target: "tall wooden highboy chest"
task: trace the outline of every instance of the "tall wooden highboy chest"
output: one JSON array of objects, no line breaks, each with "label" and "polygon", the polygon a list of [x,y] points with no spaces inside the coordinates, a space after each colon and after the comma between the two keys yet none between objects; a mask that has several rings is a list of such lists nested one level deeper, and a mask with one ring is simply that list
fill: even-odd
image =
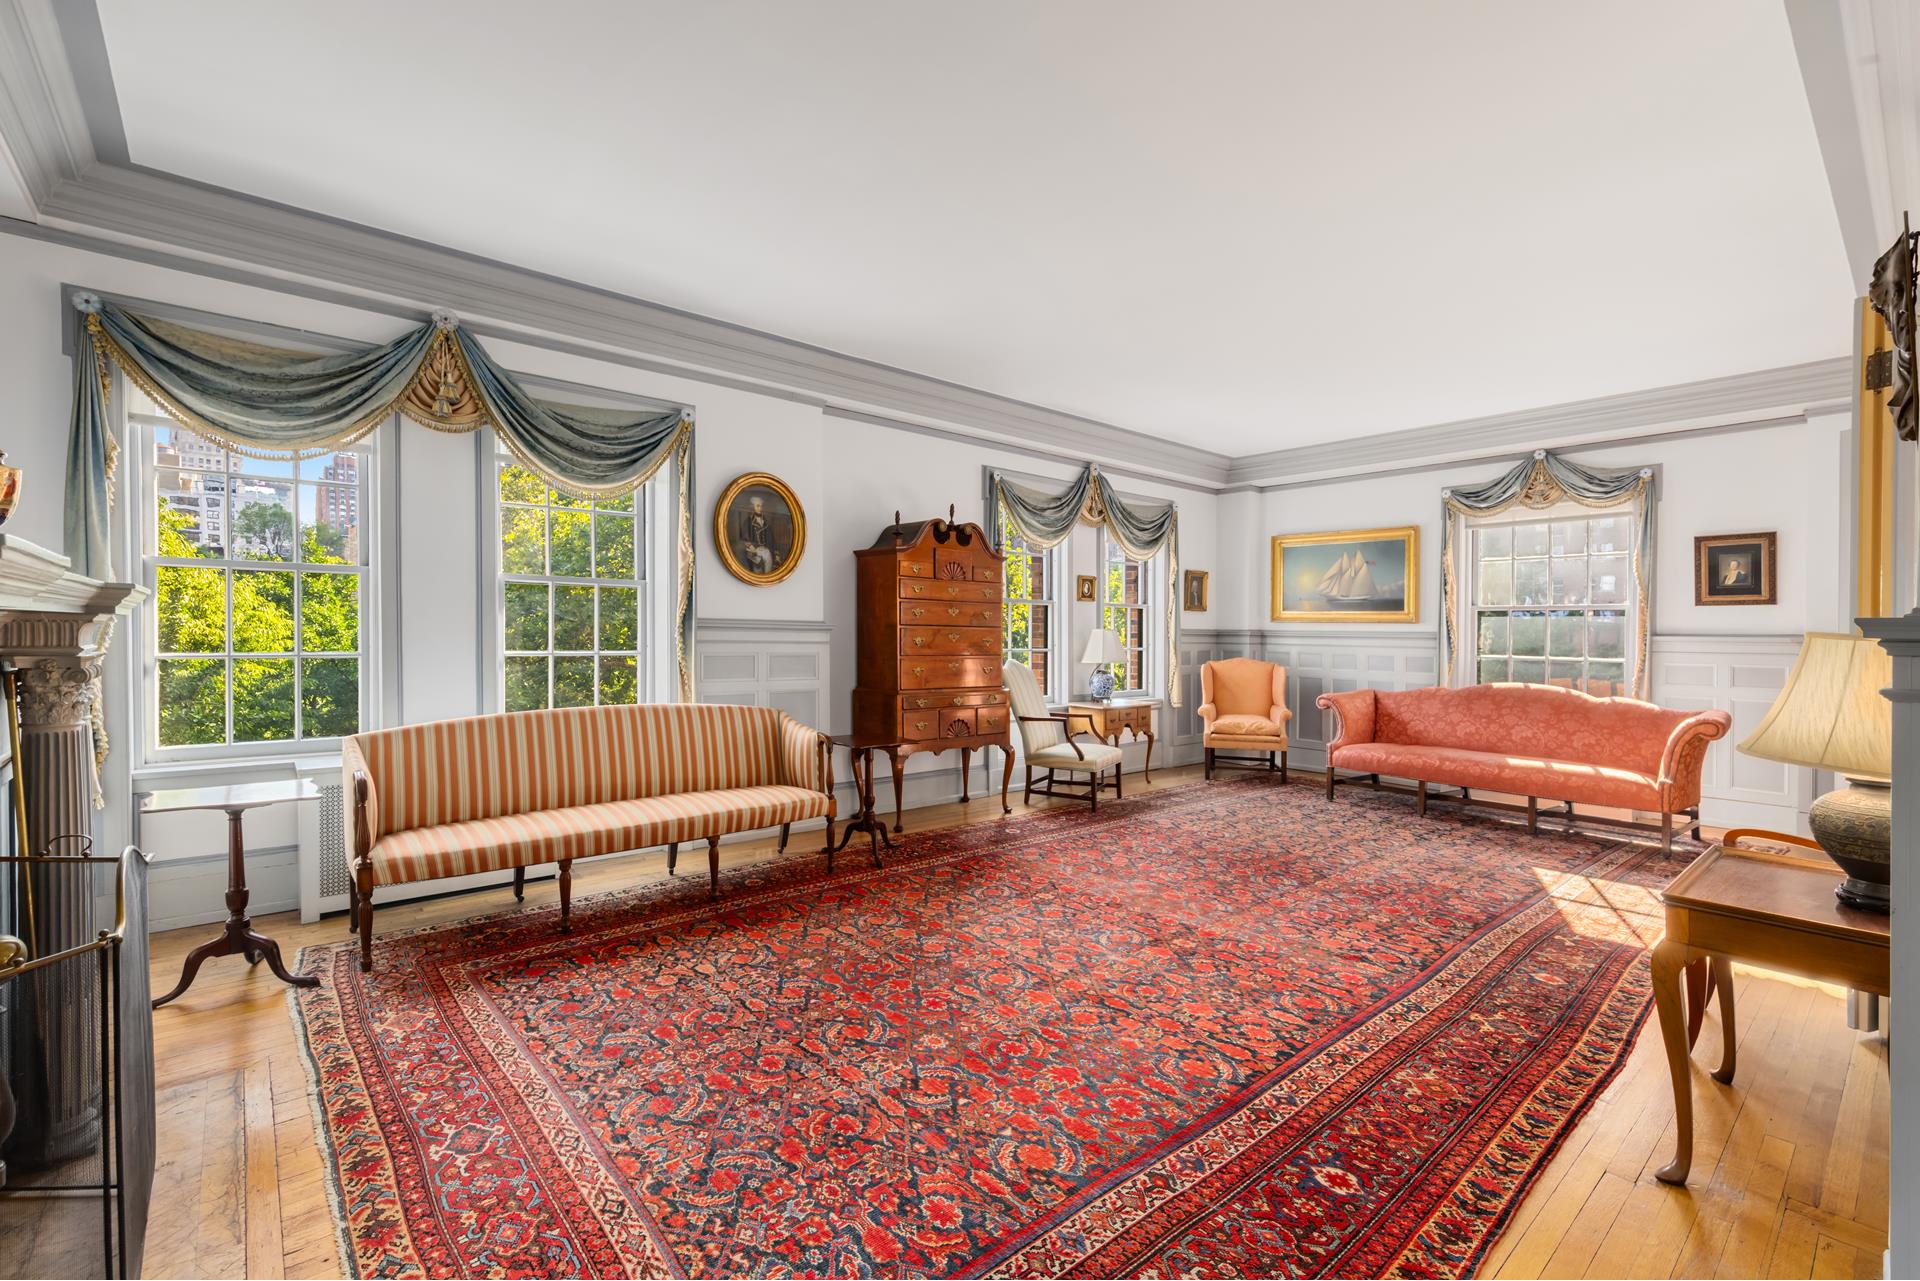
[{"label": "tall wooden highboy chest", "polygon": [[970,798],[969,766],[974,749],[999,746],[1011,771],[1010,710],[1001,672],[1003,641],[1003,562],[978,524],[933,519],[889,525],[871,547],[857,550],[857,681],[852,702],[855,737],[902,744],[890,752],[896,807],[894,831],[900,831],[903,762],[914,753],[961,752],[963,801]]}]

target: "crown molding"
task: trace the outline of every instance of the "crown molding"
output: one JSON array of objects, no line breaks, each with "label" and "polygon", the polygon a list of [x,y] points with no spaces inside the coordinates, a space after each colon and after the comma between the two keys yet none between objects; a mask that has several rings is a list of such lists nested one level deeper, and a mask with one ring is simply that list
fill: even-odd
[{"label": "crown molding", "polygon": [[31,204],[37,209],[59,184],[77,178],[93,165],[95,157],[82,100],[73,76],[58,13],[50,0],[0,0],[0,151],[9,157]]},{"label": "crown molding", "polygon": [[1367,474],[1404,465],[1457,462],[1539,448],[1568,448],[1713,427],[1803,419],[1811,413],[1847,410],[1851,404],[1852,362],[1848,356],[1496,415],[1281,450],[1235,459],[1229,469],[1228,487],[1254,488]]}]

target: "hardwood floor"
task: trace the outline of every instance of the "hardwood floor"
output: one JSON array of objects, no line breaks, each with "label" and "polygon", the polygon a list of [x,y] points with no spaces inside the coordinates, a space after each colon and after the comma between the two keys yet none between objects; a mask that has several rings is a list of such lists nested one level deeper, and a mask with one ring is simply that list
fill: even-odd
[{"label": "hardwood floor", "polygon": [[[1736,968],[1741,1074],[1734,1087],[1720,1087],[1697,1071],[1694,1181],[1688,1189],[1668,1188],[1652,1178],[1672,1146],[1672,1105],[1656,1026],[1651,1017],[1627,1065],[1541,1176],[1480,1271],[1498,1277],[1880,1276],[1888,1213],[1888,1089],[1885,1045],[1847,1031],[1839,990]],[[149,1277],[332,1277],[341,1275],[325,1179],[284,985],[230,957],[209,963],[189,993],[155,1014],[159,1104],[159,1163],[146,1261]],[[379,909],[381,931],[463,918],[510,905],[509,889]],[[663,858],[653,854],[583,865],[574,882],[577,896],[665,877]],[[151,972],[156,992],[172,987],[185,953],[217,927],[204,926],[157,935]],[[261,919],[291,957],[301,946],[348,937],[341,917],[306,926],[285,914]],[[998,797],[913,812],[915,829],[998,818]],[[771,838],[723,848],[723,868],[774,855]],[[1199,769],[1162,769],[1150,786],[1129,775],[1128,793],[1195,782]],[[528,888],[529,901],[549,902],[556,889],[544,881]],[[1700,1045],[1718,1045],[1718,1028],[1708,1027]]]}]

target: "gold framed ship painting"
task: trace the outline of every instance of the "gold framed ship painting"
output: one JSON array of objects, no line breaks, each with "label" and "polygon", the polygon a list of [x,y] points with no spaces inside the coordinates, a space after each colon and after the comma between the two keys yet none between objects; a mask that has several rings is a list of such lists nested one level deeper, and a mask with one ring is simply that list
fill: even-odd
[{"label": "gold framed ship painting", "polygon": [[1418,526],[1274,536],[1271,541],[1271,617],[1274,621],[1346,623],[1413,623],[1418,621]]}]

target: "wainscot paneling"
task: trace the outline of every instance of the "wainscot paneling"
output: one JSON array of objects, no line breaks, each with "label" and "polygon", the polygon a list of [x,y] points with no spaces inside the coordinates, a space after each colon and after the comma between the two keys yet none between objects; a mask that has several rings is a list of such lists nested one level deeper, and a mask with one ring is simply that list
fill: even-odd
[{"label": "wainscot paneling", "polygon": [[810,727],[827,728],[832,627],[822,622],[698,619],[696,635],[696,688],[699,701],[775,707]]},{"label": "wainscot paneling", "polygon": [[1709,748],[1702,779],[1702,818],[1715,826],[1751,826],[1805,833],[1805,814],[1815,796],[1816,772],[1739,754],[1735,745],[1754,730],[1767,713],[1790,672],[1802,640],[1796,635],[1654,635],[1650,645],[1653,700],[1665,706],[1694,710],[1717,708],[1733,716],[1732,733]]},{"label": "wainscot paneling", "polygon": [[1430,630],[1411,627],[1401,631],[1307,624],[1271,628],[1259,633],[1261,656],[1288,668],[1287,699],[1293,718],[1289,725],[1290,761],[1308,769],[1324,769],[1326,745],[1337,732],[1334,716],[1315,705],[1322,694],[1369,688],[1395,690],[1424,687],[1437,683],[1437,636]]}]

